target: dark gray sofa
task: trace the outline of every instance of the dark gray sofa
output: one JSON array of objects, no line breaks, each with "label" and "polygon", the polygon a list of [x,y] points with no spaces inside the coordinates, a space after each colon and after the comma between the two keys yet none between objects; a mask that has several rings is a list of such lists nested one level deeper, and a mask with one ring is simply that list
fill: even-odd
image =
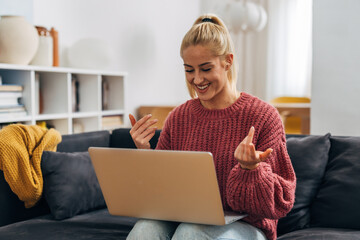
[{"label": "dark gray sofa", "polygon": [[[118,129],[110,133],[106,131],[101,131],[70,135],[64,135],[56,153],[44,152],[42,159],[42,169],[44,176],[44,193],[42,198],[36,206],[30,209],[25,209],[24,205],[11,190],[0,170],[0,239],[125,239],[137,219],[128,217],[111,216],[108,212],[94,173],[88,157],[87,149],[91,146],[129,148],[135,147],[129,134],[129,129]],[[352,239],[360,239],[360,208],[358,204],[360,200],[360,137],[336,137],[328,135],[322,136],[287,135],[287,141],[288,149],[297,177],[296,201],[292,210],[287,216],[279,221],[278,230],[278,239],[284,240],[291,239]],[[156,135],[151,142],[151,147],[155,147],[160,131],[157,131]]]}]

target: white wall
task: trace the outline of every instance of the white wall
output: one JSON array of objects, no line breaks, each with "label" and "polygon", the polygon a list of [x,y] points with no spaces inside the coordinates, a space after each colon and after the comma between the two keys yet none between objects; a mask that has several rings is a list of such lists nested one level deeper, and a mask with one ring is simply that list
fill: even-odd
[{"label": "white wall", "polygon": [[177,105],[189,99],[186,88],[183,66],[179,51],[182,38],[195,20],[199,13],[200,4],[199,0],[179,0],[175,1],[161,0],[139,0],[135,1],[121,0],[53,0],[49,1],[43,0],[33,0],[34,4],[33,16],[35,25],[42,25],[49,28],[53,26],[59,31],[59,38],[61,49],[61,63],[66,66],[66,49],[82,38],[99,38],[108,43],[111,48],[113,61],[105,70],[129,71],[127,94],[127,107],[130,112],[135,113],[137,107],[141,105]]},{"label": "white wall", "polygon": [[32,13],[33,0],[0,0],[0,16],[3,15],[16,15],[23,16],[30,22],[32,22],[33,17]]},{"label": "white wall", "polygon": [[335,135],[347,135],[360,136],[360,33],[359,29],[360,21],[360,1],[356,0],[314,0],[314,6],[313,17],[314,23],[313,34],[313,65],[311,128],[311,134],[323,134],[329,132]]}]

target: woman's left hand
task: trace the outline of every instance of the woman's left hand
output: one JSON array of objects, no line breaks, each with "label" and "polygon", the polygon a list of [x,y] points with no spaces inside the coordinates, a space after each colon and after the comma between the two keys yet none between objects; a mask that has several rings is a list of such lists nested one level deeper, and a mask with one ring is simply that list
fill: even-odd
[{"label": "woman's left hand", "polygon": [[252,143],[255,130],[255,128],[251,126],[249,133],[238,146],[235,151],[234,156],[236,160],[240,163],[241,168],[251,170],[257,168],[260,162],[266,160],[273,150],[269,148],[264,152],[260,151],[256,151],[254,144]]}]

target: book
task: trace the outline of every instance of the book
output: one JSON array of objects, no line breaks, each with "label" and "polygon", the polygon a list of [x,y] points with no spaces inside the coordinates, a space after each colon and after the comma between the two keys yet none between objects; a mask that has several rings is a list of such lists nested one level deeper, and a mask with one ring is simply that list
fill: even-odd
[{"label": "book", "polygon": [[0,106],[0,113],[5,113],[14,112],[25,111],[25,107],[22,105],[18,105],[14,106]]},{"label": "book", "polygon": [[109,83],[107,79],[103,78],[102,79],[102,110],[108,110],[109,108]]},{"label": "book", "polygon": [[35,73],[35,96],[34,94],[35,98],[35,114],[41,114],[41,112],[42,114],[41,103],[42,105],[40,95],[41,94],[40,87],[40,75],[39,73]]},{"label": "book", "polygon": [[0,107],[0,119],[7,119],[12,118],[23,117],[27,115],[27,113],[24,105],[17,104],[19,105],[1,106]]},{"label": "book", "polygon": [[22,96],[22,92],[0,92],[0,106],[11,106],[15,105],[15,106],[19,105],[19,100]]},{"label": "book", "polygon": [[79,86],[79,82],[76,76],[74,75],[72,75],[72,108],[72,112],[79,112],[80,110],[80,103]]},{"label": "book", "polygon": [[82,123],[78,122],[73,122],[73,133],[83,133],[85,131],[84,126]]},{"label": "book", "polygon": [[1,85],[0,83],[0,92],[21,92],[23,91],[23,87],[20,85],[5,84]]},{"label": "book", "polygon": [[27,112],[25,111],[16,111],[14,112],[0,112],[0,119],[9,119],[14,118],[23,117],[27,115]]},{"label": "book", "polygon": [[118,115],[114,116],[106,116],[102,117],[102,126],[103,130],[109,130],[122,127],[123,123],[123,117],[121,115]]}]

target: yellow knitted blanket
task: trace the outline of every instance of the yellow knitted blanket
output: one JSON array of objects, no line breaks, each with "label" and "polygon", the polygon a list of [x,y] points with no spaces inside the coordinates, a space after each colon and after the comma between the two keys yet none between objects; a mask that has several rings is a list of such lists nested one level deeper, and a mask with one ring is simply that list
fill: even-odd
[{"label": "yellow knitted blanket", "polygon": [[43,188],[43,181],[41,169],[41,158],[43,151],[56,151],[57,144],[61,142],[61,136],[59,132],[54,129],[47,130],[35,125],[11,124],[0,130],[0,168],[4,173],[5,179],[14,193],[18,196],[20,200],[24,201],[26,209],[34,206],[41,197]]}]

